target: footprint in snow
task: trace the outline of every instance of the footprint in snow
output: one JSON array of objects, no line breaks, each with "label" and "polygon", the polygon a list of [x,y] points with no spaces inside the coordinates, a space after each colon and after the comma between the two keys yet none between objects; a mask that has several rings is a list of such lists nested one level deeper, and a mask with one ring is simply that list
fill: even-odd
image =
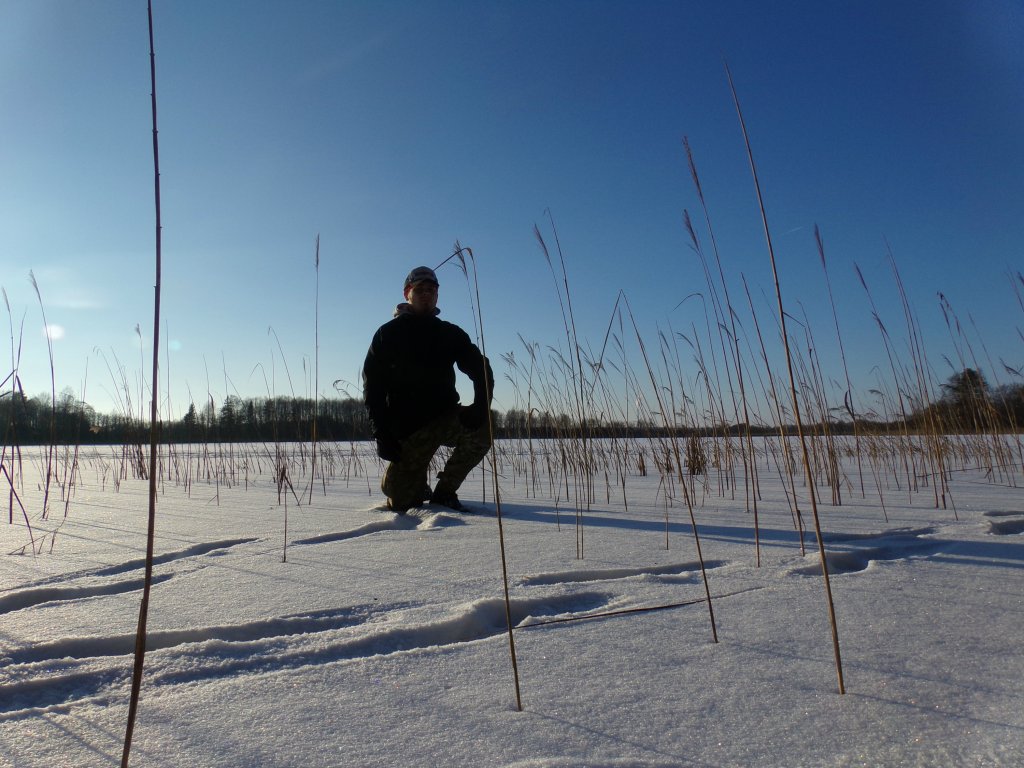
[{"label": "footprint in snow", "polygon": [[989,533],[992,535],[1018,535],[1024,533],[1024,515],[1020,519],[998,520],[993,520],[989,522]]},{"label": "footprint in snow", "polygon": [[[144,589],[142,577],[102,584],[83,586],[39,587],[19,590],[0,596],[0,614],[16,611],[50,603],[64,602],[102,596],[121,594]],[[158,584],[171,578],[170,574],[154,575],[152,583]]]},{"label": "footprint in snow", "polygon": [[[830,574],[849,574],[865,571],[873,562],[906,560],[929,556],[950,546],[948,542],[924,539],[917,532],[909,535],[905,531],[890,535],[875,536],[868,539],[855,538],[839,539],[832,539],[832,541],[862,542],[875,541],[877,545],[845,550],[826,550],[825,555]],[[820,575],[821,567],[817,552],[808,553],[807,558],[818,562],[813,565],[796,567],[790,570],[791,575]]]},{"label": "footprint in snow", "polygon": [[[487,598],[456,607],[443,614],[415,624],[403,620],[399,611],[388,621],[379,614],[404,606],[366,606],[252,622],[245,624],[153,632],[148,647],[155,652],[148,663],[147,682],[153,688],[242,675],[260,674],[413,651],[430,652],[506,634],[508,617],[515,626],[540,618],[590,613],[607,605],[610,597],[599,592],[532,599],[513,599],[508,606],[500,598]],[[124,659],[131,651],[134,639],[130,634],[88,638],[70,638],[30,648],[0,650],[0,721],[38,716],[41,710],[64,711],[77,702],[98,697],[121,698],[129,681]]]},{"label": "footprint in snow", "polygon": [[[139,558],[112,565],[42,579],[16,590],[7,591],[0,595],[0,614],[6,613],[45,604],[132,592],[143,589],[143,579],[141,575],[119,580],[77,586],[75,582],[80,579],[97,579],[127,575],[145,569],[145,558]],[[259,540],[251,537],[200,543],[181,550],[159,554],[154,557],[153,564],[157,566],[204,557],[221,557],[227,555],[232,548]],[[157,574],[152,583],[157,584],[171,578],[173,574]]]}]

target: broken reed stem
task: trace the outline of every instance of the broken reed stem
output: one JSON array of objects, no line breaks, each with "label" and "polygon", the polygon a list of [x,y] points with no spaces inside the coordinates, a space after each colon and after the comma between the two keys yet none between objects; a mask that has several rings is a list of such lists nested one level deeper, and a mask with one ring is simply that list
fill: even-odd
[{"label": "broken reed stem", "polygon": [[145,569],[142,598],[136,635],[130,703],[121,762],[122,768],[127,768],[129,759],[140,694],[146,647],[146,631],[154,561],[155,518],[157,487],[156,466],[158,439],[158,401],[157,397],[160,305],[161,291],[161,217],[155,57],[153,31],[152,0],[147,1],[150,57],[152,126],[154,170],[155,234],[155,266],[154,311],[152,365],[152,395],[150,413],[149,500]]},{"label": "broken reed stem", "polygon": [[807,446],[801,422],[798,398],[788,337],[785,328],[785,314],[775,257],[765,209],[749,138],[738,97],[730,70],[726,63],[726,71],[738,116],[752,174],[771,263],[788,372],[796,426],[800,440],[821,564],[826,595],[838,683],[839,694],[844,694],[845,690],[835,609],[831,590],[827,560],[821,530],[814,484],[811,472]]}]

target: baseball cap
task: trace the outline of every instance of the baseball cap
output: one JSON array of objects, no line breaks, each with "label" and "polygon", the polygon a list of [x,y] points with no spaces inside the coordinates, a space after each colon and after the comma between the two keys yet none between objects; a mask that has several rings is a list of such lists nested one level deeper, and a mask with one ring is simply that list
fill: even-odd
[{"label": "baseball cap", "polygon": [[434,271],[428,267],[424,266],[419,266],[412,270],[405,279],[404,288],[407,288],[416,283],[427,281],[434,283],[435,285],[439,285]]}]

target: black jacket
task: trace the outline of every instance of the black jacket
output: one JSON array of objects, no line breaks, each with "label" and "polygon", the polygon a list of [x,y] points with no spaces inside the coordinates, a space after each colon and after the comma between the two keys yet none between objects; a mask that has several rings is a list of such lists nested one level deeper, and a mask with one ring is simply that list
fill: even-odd
[{"label": "black jacket", "polygon": [[467,333],[456,325],[432,316],[425,317],[409,313],[402,313],[378,329],[373,338],[363,366],[363,396],[375,433],[404,438],[442,414],[455,408],[460,402],[453,365],[467,375],[474,384],[474,403],[489,403],[488,393],[493,394],[494,377],[489,364]]}]

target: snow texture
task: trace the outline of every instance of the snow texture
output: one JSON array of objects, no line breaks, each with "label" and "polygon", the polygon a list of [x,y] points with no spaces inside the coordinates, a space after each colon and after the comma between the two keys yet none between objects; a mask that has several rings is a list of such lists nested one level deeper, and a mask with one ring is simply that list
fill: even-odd
[{"label": "snow texture", "polygon": [[[595,478],[591,503],[576,505],[577,485],[505,474],[500,492],[509,594],[507,613],[492,478],[478,470],[461,490],[475,515],[424,506],[400,517],[377,507],[380,466],[362,445],[344,445],[333,458],[361,454],[360,462],[316,479],[313,490],[280,497],[264,455],[265,475],[160,483],[154,579],[144,680],[131,764],[162,767],[491,766],[514,768],[660,768],[676,766],[1024,766],[1024,496],[1013,479],[1000,484],[981,470],[954,470],[946,509],[925,482],[913,493],[894,476],[861,496],[855,466],[847,466],[842,504],[820,503],[824,547],[835,604],[846,693],[840,696],[821,567],[806,497],[803,552],[782,481],[760,462],[757,536],[743,480],[719,493],[718,475],[698,479],[694,506],[703,570],[686,506],[678,493],[666,499],[659,477]],[[128,478],[111,487],[102,457],[84,454],[66,520],[62,503],[33,518],[34,548],[23,519],[0,527],[0,767],[113,766],[120,761],[144,566],[147,483]],[[41,491],[29,479],[19,491],[27,509],[41,509]],[[507,618],[511,618],[523,710],[518,712]],[[706,575],[718,638],[715,643],[705,589]],[[562,497],[534,495],[540,486]]]}]

